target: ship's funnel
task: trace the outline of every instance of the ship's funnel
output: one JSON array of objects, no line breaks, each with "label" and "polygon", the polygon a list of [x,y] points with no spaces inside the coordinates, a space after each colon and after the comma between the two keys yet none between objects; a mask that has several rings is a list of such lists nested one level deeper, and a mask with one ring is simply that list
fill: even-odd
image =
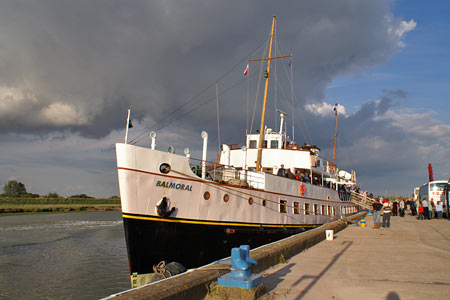
[{"label": "ship's funnel", "polygon": [[430,182],[434,181],[433,171],[432,166],[431,164],[428,164],[429,181]]}]

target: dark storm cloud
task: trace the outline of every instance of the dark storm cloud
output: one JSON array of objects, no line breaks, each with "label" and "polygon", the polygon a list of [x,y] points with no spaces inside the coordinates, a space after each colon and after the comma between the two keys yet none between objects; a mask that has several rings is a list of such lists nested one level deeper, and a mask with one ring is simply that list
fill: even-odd
[{"label": "dark storm cloud", "polygon": [[[134,117],[141,120],[148,116],[150,125],[175,109],[200,90],[213,82],[238,62],[243,62],[219,86],[224,89],[241,76],[248,55],[267,38],[272,15],[276,15],[278,20],[277,34],[280,51],[294,54],[297,105],[322,98],[326,86],[335,76],[361,70],[372,65],[385,62],[401,45],[402,34],[412,28],[391,14],[388,1],[290,1],[278,6],[272,1],[135,1],[14,1],[0,2],[0,132],[38,133],[43,134],[54,131],[75,131],[85,136],[103,137],[113,129],[123,127],[127,107],[132,107]],[[212,130],[215,123],[215,103],[205,101],[215,96],[215,88],[211,90],[171,117],[177,119],[203,101],[208,103],[205,108],[195,111],[183,126]],[[222,130],[225,137],[236,129],[228,124],[245,125],[243,104],[246,92],[240,91],[221,96],[222,118],[227,121]]]}]

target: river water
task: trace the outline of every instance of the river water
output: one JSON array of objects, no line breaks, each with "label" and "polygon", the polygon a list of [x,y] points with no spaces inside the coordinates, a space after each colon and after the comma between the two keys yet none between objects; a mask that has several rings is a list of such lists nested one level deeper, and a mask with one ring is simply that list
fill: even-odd
[{"label": "river water", "polygon": [[87,212],[85,213],[71,213],[0,216],[0,299],[98,299],[130,288],[128,264],[121,212]]}]

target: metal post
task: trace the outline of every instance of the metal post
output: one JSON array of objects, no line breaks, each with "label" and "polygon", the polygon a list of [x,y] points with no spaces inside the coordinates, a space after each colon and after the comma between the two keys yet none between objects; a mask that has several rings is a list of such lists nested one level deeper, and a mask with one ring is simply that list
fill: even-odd
[{"label": "metal post", "polygon": [[206,165],[207,153],[207,149],[208,135],[206,131],[202,131],[201,136],[203,139],[203,146],[202,163],[202,179],[205,179],[206,177]]},{"label": "metal post", "polygon": [[151,149],[154,150],[155,150],[156,140],[156,132],[152,131],[150,134],[151,140]]},{"label": "metal post", "polygon": [[130,114],[130,109],[128,109],[127,119],[126,124],[126,128],[125,139],[124,143],[127,144],[127,139],[129,126]]}]

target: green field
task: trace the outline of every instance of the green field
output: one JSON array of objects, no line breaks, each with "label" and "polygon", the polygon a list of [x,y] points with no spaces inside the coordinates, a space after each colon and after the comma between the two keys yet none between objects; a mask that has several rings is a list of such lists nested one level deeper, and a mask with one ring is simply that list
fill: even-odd
[{"label": "green field", "polygon": [[120,210],[121,206],[120,203],[120,199],[116,198],[103,199],[99,198],[62,198],[64,197],[57,198],[35,197],[37,198],[13,197],[0,197],[0,214],[34,213],[64,212],[87,211],[99,211]]}]

